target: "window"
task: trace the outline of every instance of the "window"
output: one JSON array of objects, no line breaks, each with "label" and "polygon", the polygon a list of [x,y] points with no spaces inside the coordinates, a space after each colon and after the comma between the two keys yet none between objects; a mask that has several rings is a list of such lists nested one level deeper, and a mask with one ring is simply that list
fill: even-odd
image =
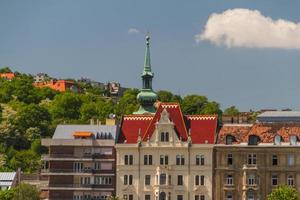
[{"label": "window", "polygon": [[73,166],[73,170],[76,172],[81,172],[83,169],[83,163],[81,162],[74,162]]},{"label": "window", "polygon": [[200,165],[203,166],[205,164],[204,155],[196,155],[196,165]]},{"label": "window", "polygon": [[133,165],[133,155],[125,155],[124,157],[124,161],[125,165]]},{"label": "window", "polygon": [[111,185],[112,183],[112,178],[108,176],[95,176],[94,181],[96,185]]},{"label": "window", "polygon": [[177,185],[183,185],[183,176],[182,175],[178,175],[177,178]]},{"label": "window", "polygon": [[294,186],[294,176],[290,175],[289,175],[287,179],[287,184],[290,186]]},{"label": "window", "polygon": [[133,175],[124,175],[124,185],[132,185],[133,181]]},{"label": "window", "polygon": [[276,134],[274,141],[275,146],[276,145],[280,145],[281,143],[281,136],[277,135]]},{"label": "window", "polygon": [[183,200],[183,195],[177,195],[177,200]]},{"label": "window", "polygon": [[147,194],[146,196],[145,194],[145,200],[150,200],[151,198],[151,196]]},{"label": "window", "polygon": [[184,165],[185,163],[184,155],[177,155],[176,158],[176,165]]},{"label": "window", "polygon": [[151,176],[149,175],[145,175],[145,185],[150,185],[151,181]]},{"label": "window", "polygon": [[126,195],[123,195],[123,199],[126,200],[128,199],[128,195],[124,194]]},{"label": "window", "polygon": [[278,164],[278,159],[277,155],[272,155],[272,164],[273,166],[277,166]]},{"label": "window", "polygon": [[144,165],[152,165],[152,155],[144,155]]},{"label": "window", "polygon": [[235,137],[231,135],[227,135],[226,138],[226,144],[229,145],[233,144],[234,140],[235,142]]},{"label": "window", "polygon": [[227,157],[227,163],[228,165],[232,165],[233,163],[233,155],[232,154],[228,154]]},{"label": "window", "polygon": [[166,185],[166,174],[164,173],[162,174],[160,174],[160,185]]},{"label": "window", "polygon": [[133,200],[133,195],[131,194],[127,197],[129,197],[128,200]]},{"label": "window", "polygon": [[160,165],[168,165],[168,156],[166,155],[160,155]]},{"label": "window", "polygon": [[226,184],[229,185],[233,185],[233,175],[230,174],[226,176]]},{"label": "window", "polygon": [[160,136],[162,136],[160,138],[161,142],[168,142],[169,140],[169,133],[167,132],[162,132]]},{"label": "window", "polygon": [[233,200],[233,195],[231,194],[227,194],[226,199],[227,200]]},{"label": "window", "polygon": [[296,135],[292,135],[291,137],[290,135],[290,144],[293,145],[297,145],[297,136]]},{"label": "window", "polygon": [[255,174],[249,174],[248,179],[248,185],[256,185],[256,179]]},{"label": "window", "polygon": [[248,164],[251,165],[256,165],[257,160],[256,159],[256,154],[248,154]]},{"label": "window", "polygon": [[258,136],[254,135],[250,135],[248,139],[248,145],[257,145],[260,140]]},{"label": "window", "polygon": [[276,175],[272,175],[271,181],[272,185],[273,186],[277,186],[278,184],[278,176]]},{"label": "window", "polygon": [[200,185],[205,185],[205,179],[203,175],[201,175],[200,178]]},{"label": "window", "polygon": [[205,200],[205,196],[203,195],[195,195],[195,200]]},{"label": "window", "polygon": [[251,189],[248,193],[247,198],[247,200],[254,200],[254,193]]},{"label": "window", "polygon": [[200,177],[201,176],[197,175],[195,177],[195,184],[196,186],[200,185]]},{"label": "window", "polygon": [[295,164],[295,156],[293,155],[288,155],[288,166],[294,166]]}]

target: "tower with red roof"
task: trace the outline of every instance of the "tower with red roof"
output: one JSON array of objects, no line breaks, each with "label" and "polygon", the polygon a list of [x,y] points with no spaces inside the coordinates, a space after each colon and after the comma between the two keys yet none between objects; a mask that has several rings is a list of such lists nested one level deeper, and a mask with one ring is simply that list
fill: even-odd
[{"label": "tower with red roof", "polygon": [[165,102],[158,103],[157,109],[155,109],[153,104],[157,101],[157,95],[152,89],[152,82],[153,74],[151,70],[149,44],[150,37],[146,36],[146,51],[144,68],[142,76],[143,82],[143,87],[137,97],[140,104],[139,110],[133,114],[123,116],[120,125],[118,136],[115,147],[117,156],[116,161],[117,180],[116,193],[118,197],[129,200],[190,200],[194,199],[205,200],[212,200],[213,151],[213,147],[215,140],[217,125],[217,115],[186,115],[182,113],[179,103]]}]

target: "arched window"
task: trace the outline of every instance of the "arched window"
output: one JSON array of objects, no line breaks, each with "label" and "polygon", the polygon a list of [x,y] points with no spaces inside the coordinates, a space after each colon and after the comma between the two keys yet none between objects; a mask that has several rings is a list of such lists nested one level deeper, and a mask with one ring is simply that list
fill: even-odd
[{"label": "arched window", "polygon": [[234,141],[235,143],[235,137],[231,135],[227,135],[226,138],[226,144],[229,145],[233,144]]},{"label": "arched window", "polygon": [[276,135],[274,139],[274,144],[276,145],[280,145],[281,143],[281,136],[280,135]]},{"label": "arched window", "polygon": [[254,135],[250,135],[248,139],[248,145],[258,145],[258,144],[260,140],[260,138],[258,136]]},{"label": "arched window", "polygon": [[295,182],[294,184],[295,180],[294,182],[294,176],[290,175],[289,175],[287,179],[287,184],[290,186],[294,186]]},{"label": "arched window", "polygon": [[289,139],[290,139],[290,145],[297,145],[297,136],[295,135],[291,135]]}]

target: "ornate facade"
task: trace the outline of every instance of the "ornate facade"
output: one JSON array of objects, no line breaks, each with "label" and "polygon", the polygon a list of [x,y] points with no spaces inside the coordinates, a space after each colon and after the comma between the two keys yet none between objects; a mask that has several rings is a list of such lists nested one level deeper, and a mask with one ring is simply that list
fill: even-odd
[{"label": "ornate facade", "polygon": [[116,150],[116,168],[117,178],[116,193],[119,198],[126,200],[208,200],[213,199],[213,192],[212,188],[213,180],[213,162],[212,157],[217,125],[217,116],[213,115],[183,115],[179,103],[158,103],[157,110],[153,105],[157,98],[156,94],[152,90],[152,82],[153,74],[150,66],[149,39],[147,36],[145,64],[143,75],[143,88],[137,98],[141,105],[139,111],[132,115],[123,116],[120,126],[119,135],[115,146]]}]

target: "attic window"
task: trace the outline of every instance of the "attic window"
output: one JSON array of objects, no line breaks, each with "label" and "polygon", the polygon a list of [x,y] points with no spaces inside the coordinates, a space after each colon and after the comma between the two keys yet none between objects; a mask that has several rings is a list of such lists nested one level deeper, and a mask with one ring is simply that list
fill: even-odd
[{"label": "attic window", "polygon": [[169,140],[169,133],[167,132],[161,132],[160,137],[160,141],[163,142],[168,142]]},{"label": "attic window", "polygon": [[276,134],[274,141],[275,146],[276,145],[280,145],[281,143],[281,136],[277,135]]},{"label": "attic window", "polygon": [[297,136],[295,135],[291,135],[290,138],[290,144],[293,145],[297,145]]},{"label": "attic window", "polygon": [[260,138],[258,136],[254,135],[250,135],[248,139],[248,145],[258,145],[258,144],[260,140]]},{"label": "attic window", "polygon": [[226,144],[229,145],[233,144],[234,140],[235,142],[235,137],[231,135],[227,135],[226,138]]}]

